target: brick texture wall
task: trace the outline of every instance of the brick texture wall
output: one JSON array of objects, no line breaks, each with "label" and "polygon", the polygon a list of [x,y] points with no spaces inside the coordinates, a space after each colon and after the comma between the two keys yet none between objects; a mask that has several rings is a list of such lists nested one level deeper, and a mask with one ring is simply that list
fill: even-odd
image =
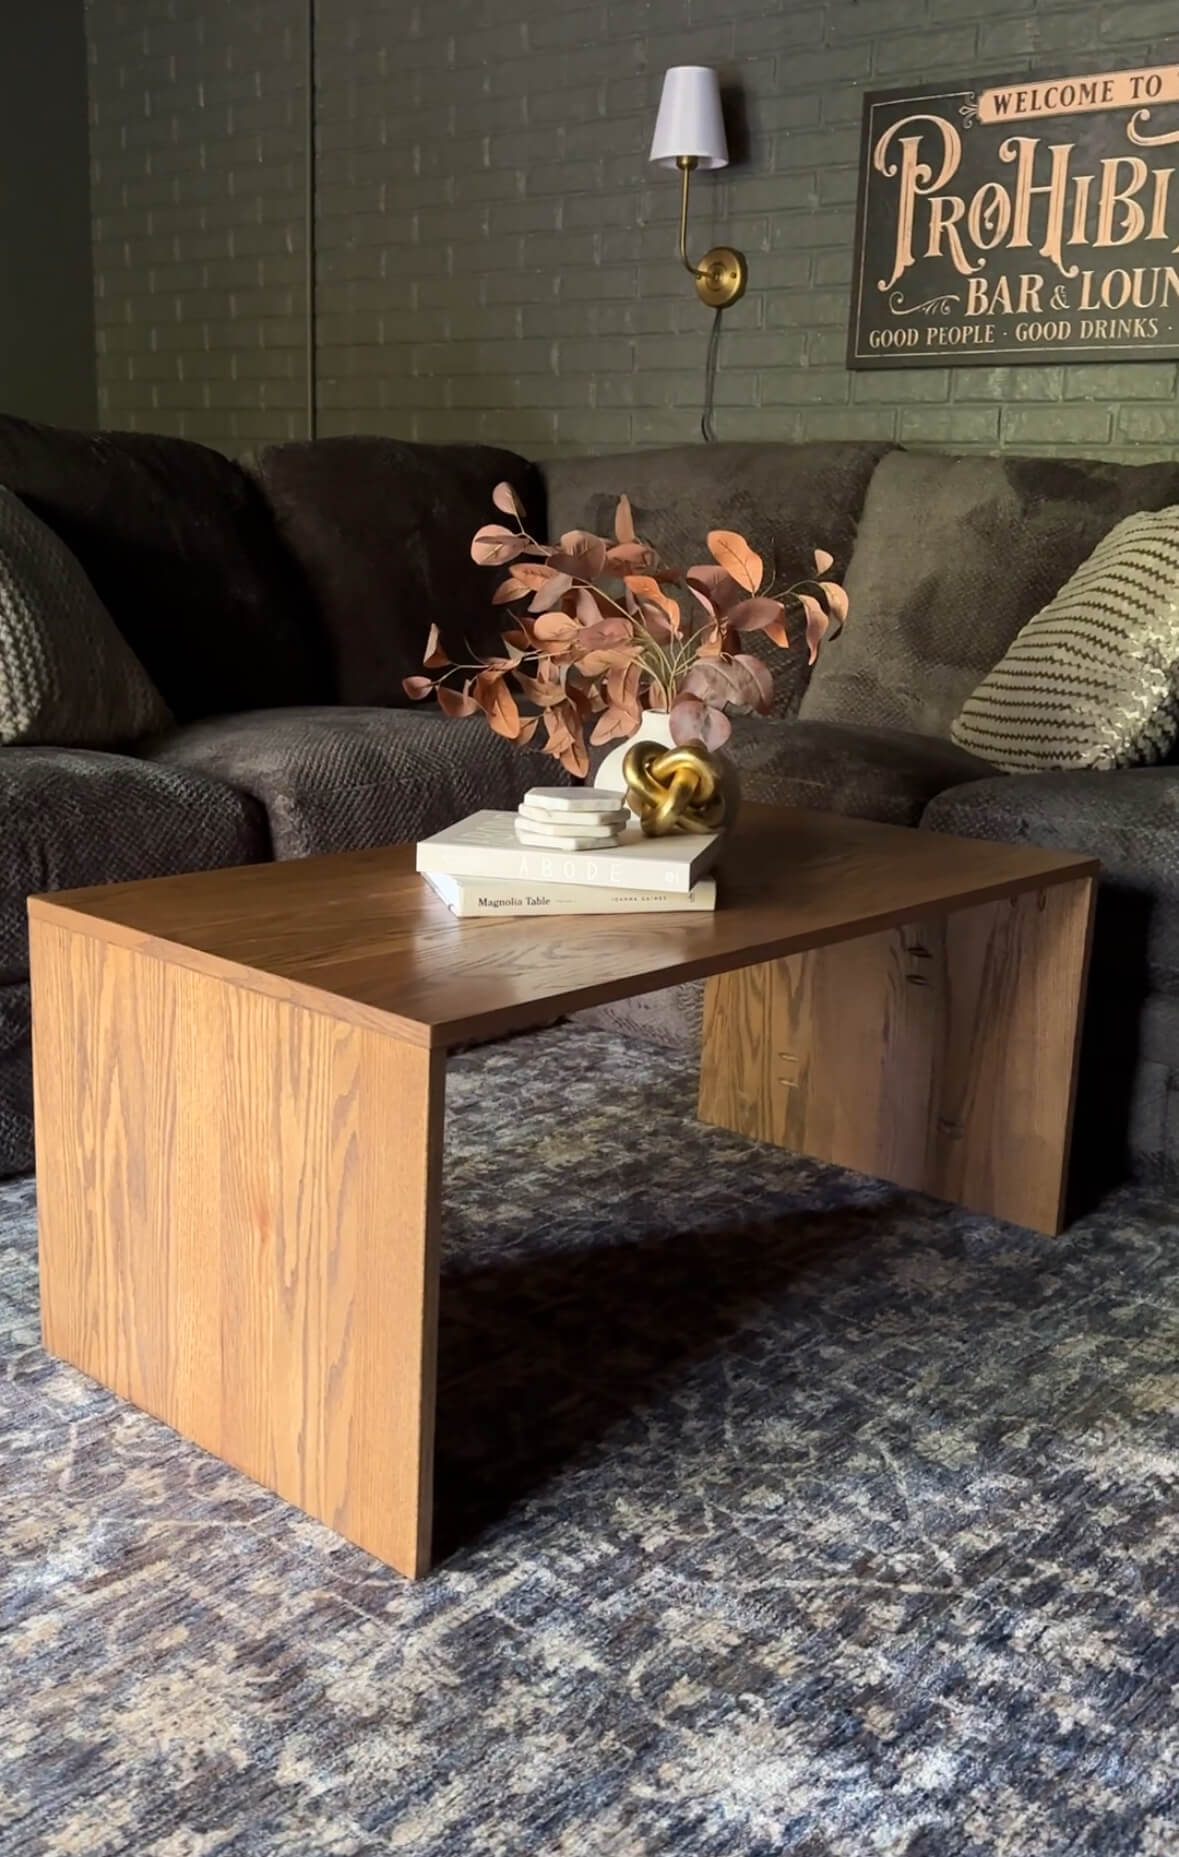
[{"label": "brick texture wall", "polygon": [[100,418],[103,425],[189,436],[233,452],[303,432],[305,419],[305,52],[303,0],[87,0],[90,82],[92,191]]},{"label": "brick texture wall", "polygon": [[[1179,437],[1175,366],[1157,362],[848,373],[843,366],[862,90],[916,80],[999,74],[1077,59],[1078,68],[1179,57],[1179,13],[1169,0],[627,0],[318,0],[318,416],[322,433],[373,431],[425,439],[489,438],[538,454],[689,441],[697,435],[709,318],[675,259],[678,177],[645,161],[662,74],[670,63],[714,64],[743,99],[740,160],[694,185],[693,251],[724,238],[748,253],[749,295],[726,314],[716,386],[716,433],[721,438],[865,437],[956,448],[1039,450],[1143,458],[1169,454]],[[231,450],[303,429],[302,158],[304,0],[89,0],[102,410],[109,423],[190,433]]]}]

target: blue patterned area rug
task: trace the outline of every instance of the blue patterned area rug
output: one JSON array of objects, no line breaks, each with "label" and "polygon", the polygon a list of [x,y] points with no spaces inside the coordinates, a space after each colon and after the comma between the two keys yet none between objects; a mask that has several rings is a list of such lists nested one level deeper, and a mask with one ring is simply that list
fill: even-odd
[{"label": "blue patterned area rug", "polygon": [[1173,1857],[1179,1846],[1178,1214],[1125,1196],[1051,1242],[695,1125],[690,1063],[571,1027],[460,1056],[451,1066],[438,1514],[445,1564],[413,1587],[38,1350],[32,1183],[0,1184],[0,1850],[7,1857],[489,1857],[896,1857]]}]

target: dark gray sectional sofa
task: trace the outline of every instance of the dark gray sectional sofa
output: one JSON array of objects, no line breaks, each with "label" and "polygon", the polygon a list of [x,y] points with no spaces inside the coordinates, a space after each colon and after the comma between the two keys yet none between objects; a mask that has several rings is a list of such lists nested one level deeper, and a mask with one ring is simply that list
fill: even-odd
[{"label": "dark gray sectional sofa", "polygon": [[[0,1173],[32,1165],[25,897],[36,891],[419,837],[479,805],[513,806],[528,785],[558,777],[546,756],[515,749],[475,721],[453,722],[406,704],[400,679],[418,668],[427,628],[436,619],[454,657],[495,637],[490,577],[471,563],[467,546],[501,477],[515,483],[536,534],[607,526],[618,494],[630,494],[639,530],[668,553],[702,560],[708,527],[738,528],[791,579],[807,571],[815,544],[831,550],[851,596],[851,621],[809,675],[802,656],[762,643],[780,679],[773,717],[738,719],[733,746],[749,798],[826,809],[930,829],[1092,851],[1105,864],[1082,1077],[1080,1156],[1100,1183],[1128,1170],[1158,1182],[1179,1171],[1179,768],[1009,777],[953,746],[948,730],[963,701],[1022,626],[1126,513],[1179,503],[1179,464],[1132,466],[1052,459],[952,457],[865,444],[714,446],[535,464],[489,447],[420,447],[382,439],[338,439],[273,447],[247,468],[187,442],[129,434],[76,435],[0,418],[0,476],[72,549],[173,711],[174,729],[113,754],[64,747],[0,748]],[[607,1010],[638,1037],[692,1039],[699,996],[677,990]]]}]

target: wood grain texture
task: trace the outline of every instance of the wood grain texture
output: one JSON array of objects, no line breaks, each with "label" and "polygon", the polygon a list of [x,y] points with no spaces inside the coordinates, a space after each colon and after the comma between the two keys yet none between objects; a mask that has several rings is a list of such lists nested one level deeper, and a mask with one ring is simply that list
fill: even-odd
[{"label": "wood grain texture", "polygon": [[87,889],[30,901],[30,918],[86,931],[284,1001],[298,1002],[414,1043],[443,1046],[528,1028],[570,1010],[874,932],[906,921],[1093,874],[1094,861],[1017,846],[965,840],[807,811],[749,806],[741,814],[721,861],[721,902],[715,914],[458,921],[415,871],[412,845]]},{"label": "wood grain texture", "polygon": [[1046,1232],[1057,1233],[1062,1221],[1094,886],[1082,879],[717,976],[707,990],[699,1108],[701,1119]]},{"label": "wood grain texture", "polygon": [[31,949],[43,1330],[46,1347],[409,1576],[428,1565],[431,1518],[439,1191],[444,1088],[443,1055],[33,917]]}]

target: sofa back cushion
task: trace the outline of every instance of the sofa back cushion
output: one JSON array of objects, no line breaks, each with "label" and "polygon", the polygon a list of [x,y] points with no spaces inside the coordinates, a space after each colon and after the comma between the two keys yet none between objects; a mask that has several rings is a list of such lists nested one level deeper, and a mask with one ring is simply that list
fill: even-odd
[{"label": "sofa back cushion", "polygon": [[946,738],[966,699],[1006,652],[1018,632],[1056,593],[1114,525],[1135,510],[1156,510],[1179,501],[1179,464],[1128,466],[1105,462],[1025,457],[963,457],[895,451],[881,461],[872,479],[847,580],[851,616],[841,635],[824,647],[800,709],[807,718],[899,728]]},{"label": "sofa back cushion", "polygon": [[509,480],[539,523],[544,499],[535,468],[512,452],[481,445],[426,445],[362,435],[276,445],[261,451],[253,466],[286,543],[299,561],[316,596],[334,658],[338,700],[349,705],[401,706],[409,703],[401,679],[420,673],[430,624],[436,621],[451,658],[459,663],[498,644],[504,614],[490,603],[500,575],[473,563],[470,539],[481,524],[503,520],[491,503],[496,483]]},{"label": "sofa back cushion", "polygon": [[[846,571],[866,490],[879,459],[889,448],[884,444],[818,442],[806,444],[712,444],[607,456],[556,460],[543,466],[547,492],[548,540],[576,527],[609,535],[619,495],[628,494],[638,534],[679,566],[708,561],[706,534],[712,528],[732,529],[744,535],[779,579],[791,581],[814,572],[813,549],[821,546],[834,556],[836,578]],[[775,677],[774,714],[788,715],[797,711],[808,676],[801,626],[788,620],[793,642],[785,653],[759,634],[746,634],[744,645],[764,657]]]},{"label": "sofa back cushion", "polygon": [[0,484],[14,493],[65,542],[177,720],[248,709],[324,700],[327,661],[310,597],[297,567],[283,550],[264,500],[241,467],[214,451],[186,440],[127,433],[79,434],[0,416]]},{"label": "sofa back cushion", "polygon": [[171,718],[159,694],[97,596],[83,569],[58,536],[11,492],[0,486],[0,744],[7,746],[41,744],[102,747],[126,745],[167,727]]}]

